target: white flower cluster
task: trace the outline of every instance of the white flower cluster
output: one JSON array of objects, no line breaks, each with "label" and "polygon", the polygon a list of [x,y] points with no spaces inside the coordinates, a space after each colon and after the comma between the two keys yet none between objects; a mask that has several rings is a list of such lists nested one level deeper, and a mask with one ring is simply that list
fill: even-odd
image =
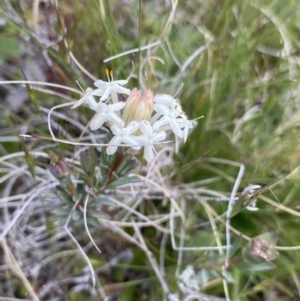
[{"label": "white flower cluster", "polygon": [[[176,139],[182,139],[186,141],[189,130],[193,128],[197,123],[193,120],[188,120],[180,105],[178,100],[171,96],[162,94],[153,96],[152,90],[147,90],[143,93],[136,88],[132,90],[123,87],[127,82],[127,80],[120,80],[114,81],[112,71],[105,70],[109,81],[107,82],[98,79],[94,84],[97,88],[95,89],[87,88],[83,96],[72,108],[85,104],[96,113],[90,123],[90,130],[98,130],[105,123],[109,126],[114,136],[111,140],[106,150],[107,154],[111,155],[115,153],[118,147],[124,145],[130,145],[132,149],[139,150],[144,146],[144,157],[147,162],[151,162],[155,156],[155,151],[154,144],[164,141],[167,135],[166,132],[171,130],[175,135]],[[117,93],[129,95],[126,102],[119,101]],[[95,96],[101,97],[97,103]]]}]

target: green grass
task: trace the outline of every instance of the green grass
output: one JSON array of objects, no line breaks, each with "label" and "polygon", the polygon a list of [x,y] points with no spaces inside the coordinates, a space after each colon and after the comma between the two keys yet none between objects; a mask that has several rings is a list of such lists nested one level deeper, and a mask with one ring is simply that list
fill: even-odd
[{"label": "green grass", "polygon": [[[165,183],[170,191],[178,193],[177,206],[185,206],[186,226],[184,235],[186,248],[206,246],[219,238],[222,244],[226,244],[225,221],[216,222],[216,232],[210,228],[192,228],[196,224],[209,221],[213,224],[214,210],[219,215],[227,211],[227,202],[205,201],[205,197],[218,193],[229,197],[238,176],[240,164],[246,167],[238,191],[242,191],[248,184],[270,185],[258,198],[259,211],[252,212],[244,210],[231,218],[231,225],[237,230],[232,234],[232,243],[238,238],[238,233],[244,234],[229,269],[235,283],[227,282],[230,300],[297,300],[300,290],[299,273],[300,249],[299,214],[299,141],[300,104],[299,99],[299,32],[300,2],[272,0],[258,2],[229,0],[195,1],[174,1],[174,18],[170,1],[62,1],[57,9],[51,4],[49,8],[40,5],[36,16],[31,3],[8,0],[0,5],[0,16],[7,22],[0,30],[1,80],[27,80],[30,69],[33,78],[38,81],[36,65],[40,52],[51,64],[43,63],[41,67],[46,81],[75,88],[77,79],[85,89],[94,81],[78,68],[68,54],[68,49],[86,70],[96,78],[105,79],[105,68],[113,70],[115,79],[131,78],[127,87],[150,88],[155,92],[174,95],[183,84],[178,96],[186,113],[192,119],[204,115],[174,159],[174,166],[162,168],[161,173],[166,178],[172,173]],[[72,234],[76,237],[98,273],[96,289],[85,279],[86,289],[72,290],[76,277],[87,275],[86,264],[79,253],[50,260],[46,267],[46,274],[35,279],[23,269],[24,277],[12,271],[17,268],[6,260],[1,263],[5,285],[0,286],[0,296],[29,298],[26,278],[37,294],[41,294],[41,287],[56,281],[60,289],[39,299],[46,300],[56,297],[60,300],[99,300],[100,281],[107,295],[113,295],[120,300],[163,300],[163,290],[146,253],[119,233],[100,226],[90,229],[102,255],[93,249],[83,225],[73,225]],[[66,97],[79,98],[76,93],[54,88],[56,95],[28,89],[28,98],[15,109],[6,101],[9,89],[17,85],[0,85],[1,103],[0,120],[1,158],[24,150],[18,141],[21,126],[26,125],[25,132],[49,137],[45,115],[39,111],[40,107],[49,108],[67,101]],[[23,187],[18,193],[35,190],[40,180],[31,178],[34,169],[40,178],[48,163],[45,158],[30,157],[31,152],[53,150],[62,152],[72,161],[74,147],[43,140],[26,140],[27,156],[0,161],[2,199],[3,231],[20,205],[10,207],[6,197],[16,194],[15,187]],[[31,226],[38,220],[40,227],[49,225],[48,230],[33,232],[48,235],[49,239],[44,237],[45,248],[33,240],[37,250],[19,255],[21,241],[30,242],[30,233],[24,232],[24,223],[17,224],[8,234],[2,248],[7,257],[6,243],[21,266],[24,259],[30,270],[34,255],[38,256],[37,263],[60,251],[74,250],[75,246],[67,235],[57,238],[62,229],[48,202],[59,202],[52,188],[52,201],[46,196],[41,197],[42,209],[38,205],[30,207],[35,213],[22,222]],[[165,279],[171,292],[179,292],[175,270],[182,272],[189,263],[198,271],[207,271],[208,277],[201,290],[211,301],[214,297],[225,298],[226,287],[220,277],[225,255],[217,252],[193,251],[179,252],[182,256],[182,264],[177,264],[178,252],[173,250],[170,237],[166,237],[164,255]],[[239,270],[237,264],[249,239],[269,232],[277,232],[279,258],[273,262],[276,266],[274,270],[250,271]],[[140,229],[145,244],[159,263],[163,238],[162,233],[152,227]],[[152,200],[143,202],[136,210],[146,215],[169,213],[171,200],[157,196]],[[80,136],[82,130],[54,115],[53,119],[60,127],[56,132],[64,138],[68,134],[75,139]],[[81,108],[71,112],[65,107],[58,111],[85,126],[92,116],[88,109]],[[161,44],[146,50],[125,55],[105,63],[105,59],[131,49],[142,47],[160,40]],[[26,168],[28,162],[31,169],[23,177],[16,179],[10,173],[18,167]],[[126,249],[133,253],[113,266],[108,262]],[[183,228],[176,217],[176,243],[178,247]],[[135,228],[119,227],[131,236],[138,235]],[[43,35],[39,35],[38,28],[43,30]],[[25,67],[25,59],[29,62],[29,67]],[[14,10],[9,12],[9,2]],[[15,141],[9,141],[8,137],[14,137]],[[145,166],[140,173],[148,171]]]}]

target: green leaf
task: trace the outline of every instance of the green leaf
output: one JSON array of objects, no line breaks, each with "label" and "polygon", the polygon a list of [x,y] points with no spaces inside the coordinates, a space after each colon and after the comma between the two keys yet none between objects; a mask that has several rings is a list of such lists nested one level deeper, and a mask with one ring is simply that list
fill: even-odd
[{"label": "green leaf", "polygon": [[92,226],[97,227],[99,226],[99,223],[97,219],[98,218],[94,218],[90,216],[86,218],[88,224]]},{"label": "green leaf", "polygon": [[112,183],[107,187],[111,189],[120,186],[133,183],[137,183],[141,181],[140,180],[139,177],[135,176],[131,176],[133,177],[121,178],[112,182]]},{"label": "green leaf", "polygon": [[210,277],[209,272],[205,269],[201,269],[197,274],[198,285],[199,284],[201,286],[205,285],[210,279]]},{"label": "green leaf", "polygon": [[63,216],[68,216],[70,213],[72,209],[72,207],[66,206],[64,207],[62,207],[54,209],[52,212],[55,214]]},{"label": "green leaf", "polygon": [[77,210],[75,210],[72,215],[72,220],[76,221],[80,220],[80,219],[82,216],[82,214]]},{"label": "green leaf", "polygon": [[235,283],[234,279],[232,275],[232,273],[227,270],[226,269],[222,275],[228,284],[229,283]]},{"label": "green leaf", "polygon": [[97,184],[97,188],[104,187],[105,187],[107,183],[109,178],[108,177],[106,174],[105,176],[103,176],[100,180],[99,178],[99,182]]},{"label": "green leaf", "polygon": [[101,195],[96,197],[95,197],[93,201],[95,201],[97,204],[101,204],[113,207],[116,207],[116,204],[109,198],[103,195]]},{"label": "green leaf", "polygon": [[107,214],[103,212],[95,211],[97,212],[92,212],[94,213],[90,214],[91,217],[95,218],[99,219],[97,218],[104,219],[110,219],[110,216]]},{"label": "green leaf", "polygon": [[67,205],[71,205],[71,206],[73,205],[73,201],[71,196],[64,190],[59,186],[57,188],[57,194],[61,201],[65,203]]},{"label": "green leaf", "polygon": [[276,268],[276,265],[270,262],[265,262],[257,264],[250,263],[246,263],[244,262],[236,265],[235,267],[240,270],[252,272],[264,271],[271,270]]}]

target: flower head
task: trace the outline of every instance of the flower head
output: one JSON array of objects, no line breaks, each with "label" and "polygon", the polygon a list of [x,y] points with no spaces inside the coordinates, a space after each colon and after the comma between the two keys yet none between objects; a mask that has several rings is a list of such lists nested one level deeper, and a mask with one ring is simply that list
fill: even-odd
[{"label": "flower head", "polygon": [[[113,76],[113,72],[106,69],[107,81],[98,80],[94,83],[97,89],[88,88],[82,98],[71,108],[75,108],[82,104],[86,104],[96,112],[90,123],[91,130],[98,130],[105,122],[114,136],[109,143],[106,152],[109,155],[114,154],[119,146],[126,144],[133,149],[138,150],[144,147],[144,158],[149,162],[153,161],[156,152],[154,147],[156,143],[162,142],[166,139],[168,131],[172,131],[175,135],[175,147],[178,147],[181,138],[185,143],[190,130],[197,124],[195,120],[189,120],[182,110],[179,100],[170,95],[164,94],[160,94],[153,96],[153,92],[149,90],[142,91],[135,88],[132,91],[122,86],[127,84],[127,80],[120,80],[114,81]],[[129,95],[126,101],[119,101],[118,93]],[[100,102],[96,101],[94,96],[100,96]]]},{"label": "flower head", "polygon": [[267,240],[263,239],[253,239],[252,242],[250,251],[252,255],[260,258],[268,262],[276,259],[277,257],[278,259],[279,254],[276,250],[273,245],[268,242]]}]

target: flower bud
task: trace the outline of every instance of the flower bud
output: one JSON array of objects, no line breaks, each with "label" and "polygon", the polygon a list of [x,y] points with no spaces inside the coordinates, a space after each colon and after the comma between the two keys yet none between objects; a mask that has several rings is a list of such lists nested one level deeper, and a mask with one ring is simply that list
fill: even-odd
[{"label": "flower bud", "polygon": [[50,161],[49,168],[50,172],[54,175],[53,176],[59,180],[61,180],[69,177],[69,170],[68,165],[66,161],[62,155],[56,155],[52,156]]},{"label": "flower bud", "polygon": [[93,147],[90,148],[80,153],[80,160],[82,168],[85,173],[89,175],[93,175],[96,166],[96,162],[97,156],[96,158],[96,153]]},{"label": "flower bud", "polygon": [[133,89],[126,102],[126,105],[123,113],[122,118],[126,125],[133,121],[150,120],[152,112],[153,112],[153,92],[150,90],[146,90],[142,95],[140,90],[136,89]]}]

